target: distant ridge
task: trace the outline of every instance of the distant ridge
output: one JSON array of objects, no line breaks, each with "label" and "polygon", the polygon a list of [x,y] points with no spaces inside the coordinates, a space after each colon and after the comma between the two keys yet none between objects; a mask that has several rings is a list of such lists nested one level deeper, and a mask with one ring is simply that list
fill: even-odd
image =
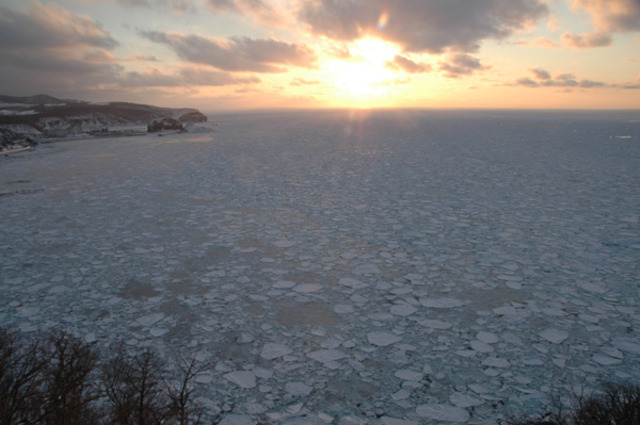
[{"label": "distant ridge", "polygon": [[76,100],[64,100],[60,99],[44,94],[39,94],[39,95],[23,97],[19,97],[3,95],[0,95],[0,102],[7,103],[25,104],[34,105],[57,104],[63,104],[73,102],[79,102]]},{"label": "distant ridge", "polygon": [[[6,135],[10,132],[20,139],[40,139],[54,137],[66,137],[79,134],[100,135],[138,134],[146,132],[148,125],[157,120],[173,120],[181,124],[180,130],[188,124],[207,122],[207,117],[195,108],[167,108],[149,105],[124,102],[94,103],[78,100],[63,100],[44,94],[34,96],[20,97],[0,95],[0,128]],[[3,141],[5,145],[9,143],[7,135]]]}]

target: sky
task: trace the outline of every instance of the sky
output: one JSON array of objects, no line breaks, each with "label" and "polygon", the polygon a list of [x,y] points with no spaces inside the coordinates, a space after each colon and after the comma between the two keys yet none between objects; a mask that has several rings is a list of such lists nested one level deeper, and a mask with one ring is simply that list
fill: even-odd
[{"label": "sky", "polygon": [[55,0],[0,0],[0,94],[23,96],[41,94],[92,101],[126,101],[176,107],[195,107],[205,111],[277,108],[443,108],[640,109],[640,0]]}]

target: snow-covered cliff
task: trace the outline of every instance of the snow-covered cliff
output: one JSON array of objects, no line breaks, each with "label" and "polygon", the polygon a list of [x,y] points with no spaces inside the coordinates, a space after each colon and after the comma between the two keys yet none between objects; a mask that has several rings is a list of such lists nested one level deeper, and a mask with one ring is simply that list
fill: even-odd
[{"label": "snow-covered cliff", "polygon": [[182,123],[201,123],[207,121],[207,117],[196,109],[188,108],[165,108],[148,105],[122,102],[92,103],[82,101],[57,99],[46,95],[42,95],[27,97],[0,96],[0,128],[12,131],[23,138],[39,139],[50,137],[63,137],[79,134],[106,134],[124,130],[145,132],[149,123],[155,120],[167,118],[175,119]]}]

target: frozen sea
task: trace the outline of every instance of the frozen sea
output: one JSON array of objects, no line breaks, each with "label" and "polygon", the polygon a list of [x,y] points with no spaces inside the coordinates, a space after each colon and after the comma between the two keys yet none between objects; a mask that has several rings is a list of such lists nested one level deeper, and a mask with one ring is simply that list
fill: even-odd
[{"label": "frozen sea", "polygon": [[276,424],[410,425],[438,423],[494,424],[510,414],[541,412],[551,392],[598,388],[603,381],[640,383],[640,113],[584,112],[309,111],[228,114],[209,117],[220,124],[213,133],[64,141],[42,145],[37,150],[0,158],[0,325],[27,332],[60,327],[102,347],[120,339],[132,347],[153,345],[166,357],[185,352],[211,362],[212,368],[197,377],[198,393],[210,419],[233,425],[253,424],[263,417]]}]

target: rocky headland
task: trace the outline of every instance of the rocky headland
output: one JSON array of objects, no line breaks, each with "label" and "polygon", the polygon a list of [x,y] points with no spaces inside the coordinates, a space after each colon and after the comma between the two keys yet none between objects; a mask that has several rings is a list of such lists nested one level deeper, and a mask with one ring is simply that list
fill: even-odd
[{"label": "rocky headland", "polygon": [[161,131],[188,131],[192,129],[203,130],[199,124],[207,122],[207,117],[198,110],[191,108],[166,108],[149,105],[121,102],[95,103],[78,100],[66,100],[44,95],[17,97],[0,95],[0,149],[6,150],[20,148],[54,139],[83,135],[92,136],[110,136],[135,135]]}]

